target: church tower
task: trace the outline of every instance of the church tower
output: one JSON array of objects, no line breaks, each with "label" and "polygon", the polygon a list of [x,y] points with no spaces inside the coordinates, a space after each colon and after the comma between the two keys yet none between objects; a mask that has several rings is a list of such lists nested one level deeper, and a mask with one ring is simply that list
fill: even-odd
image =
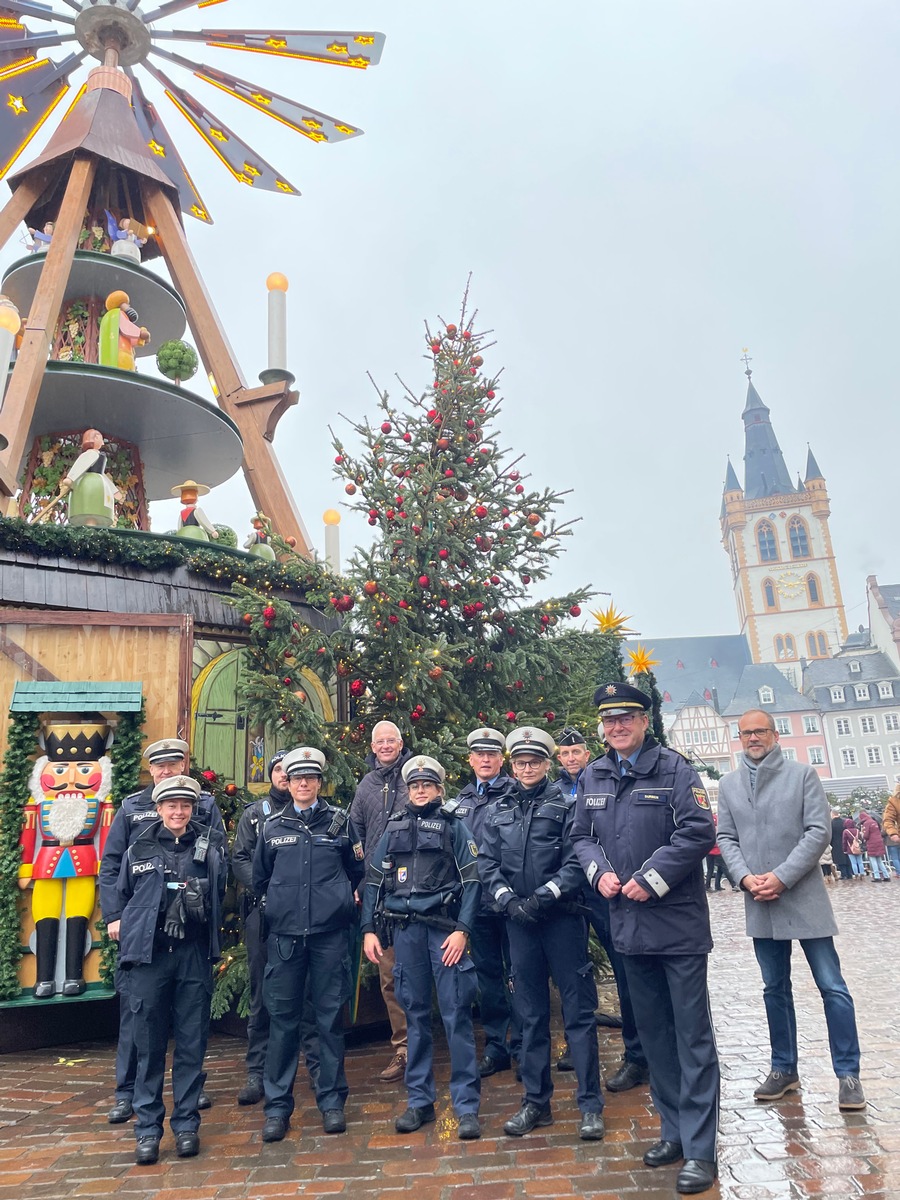
[{"label": "church tower", "polygon": [[832,656],[846,640],[848,631],[828,522],[830,507],[825,482],[812,451],[808,450],[805,478],[792,483],[766,407],[752,382],[747,359],[748,393],[743,415],[745,431],[744,476],[743,487],[729,458],[720,513],[723,545],[730,559],[735,599],[742,633],[746,636],[753,662],[781,664]]}]

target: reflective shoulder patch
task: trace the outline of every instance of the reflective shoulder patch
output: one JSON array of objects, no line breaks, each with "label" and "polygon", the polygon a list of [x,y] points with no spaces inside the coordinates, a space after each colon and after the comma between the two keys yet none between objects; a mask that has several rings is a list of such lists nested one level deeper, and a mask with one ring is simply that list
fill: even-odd
[{"label": "reflective shoulder patch", "polygon": [[707,793],[704,788],[693,788],[692,792],[696,803],[700,808],[708,810],[710,809],[710,804]]},{"label": "reflective shoulder patch", "polygon": [[272,806],[269,800],[267,799],[262,802],[262,810],[265,817],[267,817],[271,814],[272,810]]}]

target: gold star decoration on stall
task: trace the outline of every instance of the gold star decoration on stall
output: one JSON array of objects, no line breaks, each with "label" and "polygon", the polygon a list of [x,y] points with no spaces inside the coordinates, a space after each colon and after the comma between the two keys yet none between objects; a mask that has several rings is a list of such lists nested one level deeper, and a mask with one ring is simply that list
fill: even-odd
[{"label": "gold star decoration on stall", "polygon": [[621,613],[611,602],[607,609],[596,610],[591,613],[597,624],[598,631],[602,634],[611,634],[622,637],[632,634],[634,631],[627,628],[627,622],[632,618]]}]

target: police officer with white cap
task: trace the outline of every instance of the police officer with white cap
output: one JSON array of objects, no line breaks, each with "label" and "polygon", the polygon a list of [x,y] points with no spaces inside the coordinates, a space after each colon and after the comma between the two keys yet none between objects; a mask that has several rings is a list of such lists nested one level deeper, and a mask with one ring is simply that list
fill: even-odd
[{"label": "police officer with white cap", "polygon": [[346,810],[331,806],[319,795],[326,763],[325,755],[314,747],[300,747],[289,752],[282,761],[293,803],[264,822],[253,863],[253,886],[263,905],[268,934],[268,967],[264,983],[264,1001],[271,1020],[264,1074],[265,1112],[262,1140],[270,1143],[285,1138],[295,1104],[293,1090],[299,1057],[300,1023],[304,995],[308,985],[314,998],[321,1054],[315,1095],[326,1134],[340,1134],[346,1130],[344,1110],[348,1089],[344,1066],[343,1006],[350,993],[350,968],[347,930],[357,918],[355,891],[363,877],[363,850]]},{"label": "police officer with white cap", "polygon": [[[159,819],[152,796],[155,786],[167,779],[187,774],[189,767],[189,744],[180,738],[163,738],[147,746],[143,756],[147,760],[151,783],[142,790],[127,797],[115,814],[105,846],[99,870],[99,883],[101,908],[109,936],[118,941],[121,911],[117,885],[120,868],[127,849],[147,825]],[[133,1017],[125,991],[127,977],[117,968],[115,982],[120,1004],[120,1023],[116,1057],[116,1102],[108,1114],[110,1124],[124,1123],[131,1117],[137,1060],[133,1037]],[[221,814],[212,795],[201,790],[192,820],[196,823],[219,831],[224,837],[225,829]],[[203,1090],[200,1100],[200,1109],[210,1108],[211,1100]]]},{"label": "police officer with white cap", "polygon": [[708,797],[693,767],[681,754],[663,747],[648,733],[650,697],[630,684],[614,681],[599,687],[594,697],[609,753],[589,764],[579,784],[572,842],[590,885],[609,900],[611,931],[615,948],[622,954],[638,1031],[649,1065],[651,1095],[661,1123],[661,1139],[642,1156],[647,1166],[658,1167],[685,1159],[675,1187],[683,1195],[711,1189],[717,1175],[716,1146],[719,1093],[719,1068],[707,992],[707,962],[712,943],[703,873],[703,861],[716,839]]},{"label": "police officer with white cap", "polygon": [[179,1158],[193,1157],[199,1152],[199,1100],[204,1080],[203,1061],[207,1042],[213,984],[212,965],[220,956],[220,931],[227,867],[224,833],[193,820],[200,793],[199,783],[185,775],[162,779],[151,794],[158,820],[145,824],[126,852],[116,887],[119,911],[119,965],[128,978],[126,994],[133,1015],[137,1065],[133,1103],[135,1114],[136,1162],[143,1166],[157,1162],[165,1115],[162,1093],[170,1028],[174,1039],[172,1074],[173,1108],[170,1121]]},{"label": "police officer with white cap", "polygon": [[[470,948],[478,979],[480,1016],[485,1035],[483,1055],[479,1063],[479,1072],[482,1078],[509,1069],[511,1058],[519,1059],[521,1032],[507,984],[511,972],[506,918],[488,894],[483,891],[480,908],[471,931]],[[481,845],[485,817],[491,804],[516,788],[515,781],[503,770],[505,735],[497,729],[481,726],[468,734],[469,763],[474,775],[448,805],[472,832],[476,845]]]},{"label": "police officer with white cap", "polygon": [[[257,895],[252,888],[253,861],[261,829],[267,819],[293,804],[283,761],[289,750],[275,752],[268,765],[270,788],[268,795],[250,801],[245,807],[238,824],[231,859],[232,873],[242,886],[241,910],[250,981],[250,1009],[247,1022],[246,1082],[237,1094],[238,1105],[245,1106],[256,1104],[264,1098],[263,1076],[268,1044],[269,1015],[263,1000],[263,981],[267,957],[267,943]],[[319,1059],[315,1007],[307,985],[300,1025],[301,1042],[311,1085],[314,1091]]]},{"label": "police officer with white cap", "polygon": [[509,919],[509,937],[517,1012],[522,1024],[522,1050],[519,1062],[524,1088],[522,1107],[503,1127],[508,1136],[519,1136],[552,1123],[551,1100],[549,983],[551,975],[560,991],[565,1028],[577,1076],[577,1097],[582,1116],[579,1134],[583,1140],[600,1140],[604,1134],[595,1018],[596,996],[592,965],[587,955],[586,926],[578,904],[585,881],[569,837],[575,809],[556,783],[547,779],[555,742],[545,731],[527,726],[516,729],[505,739],[518,788],[491,807],[485,821],[479,870],[484,887]]},{"label": "police officer with white cap", "polygon": [[404,765],[402,772],[410,797],[404,809],[390,818],[369,867],[363,901],[362,924],[365,956],[376,965],[382,956],[387,936],[394,944],[396,991],[407,1016],[408,1054],[405,1076],[409,1106],[394,1122],[398,1133],[412,1132],[435,1119],[431,1002],[433,981],[449,1047],[451,1064],[450,1096],[459,1121],[458,1136],[464,1140],[480,1138],[480,1085],[471,1011],[477,988],[475,967],[467,949],[467,938],[478,910],[481,891],[477,869],[477,847],[466,825],[442,807],[445,769],[430,756],[414,755]]}]

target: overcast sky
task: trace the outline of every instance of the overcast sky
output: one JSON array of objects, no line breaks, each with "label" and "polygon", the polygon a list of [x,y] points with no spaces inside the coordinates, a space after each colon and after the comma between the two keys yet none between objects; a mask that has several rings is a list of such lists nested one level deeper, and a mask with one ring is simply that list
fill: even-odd
[{"label": "overcast sky", "polygon": [[[378,29],[388,36],[382,64],[366,73],[181,45],[175,48],[364,127],[366,136],[333,146],[314,145],[177,69],[165,67],[302,189],[302,199],[256,193],[237,185],[165,99],[159,106],[216,220],[212,230],[187,220],[197,259],[248,378],[265,366],[265,276],[276,269],[289,276],[290,364],[302,393],[299,405],[281,421],[275,446],[314,542],[321,546],[321,512],[341,501],[327,429],[337,412],[371,414],[374,396],[365,372],[395,391],[394,371],[420,390],[430,375],[422,354],[423,319],[454,319],[468,272],[481,322],[499,339],[486,364],[504,369],[504,440],[525,453],[536,484],[574,488],[565,513],[582,518],[554,577],[559,590],[587,583],[608,592],[646,637],[731,632],[738,626],[718,521],[727,453],[743,476],[744,346],[792,474],[804,468],[809,440],[826,479],[833,506],[831,526],[851,629],[865,619],[864,576],[900,580],[896,532],[898,169],[900,11],[894,0],[558,0],[458,0],[453,4],[232,0],[163,22],[166,27],[258,27],[263,12],[277,28]],[[250,500],[240,476],[203,502],[208,516],[249,532]],[[175,503],[154,506],[154,529],[172,527]],[[370,531],[344,520],[343,549]]]}]

